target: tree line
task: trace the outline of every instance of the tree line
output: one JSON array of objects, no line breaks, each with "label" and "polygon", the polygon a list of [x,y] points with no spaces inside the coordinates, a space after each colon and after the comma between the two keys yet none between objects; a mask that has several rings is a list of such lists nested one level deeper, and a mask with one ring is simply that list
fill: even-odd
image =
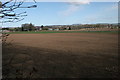
[{"label": "tree line", "polygon": [[74,30],[86,28],[109,28],[114,29],[115,28],[119,28],[118,25],[119,24],[91,24],[77,25],[60,25],[46,26],[42,26],[44,25],[38,26],[33,25],[35,24],[29,23],[24,23],[26,24],[22,24],[21,27],[9,28],[2,28],[2,30],[16,31],[34,31],[47,30],[51,29],[54,30],[58,29],[59,30]]}]

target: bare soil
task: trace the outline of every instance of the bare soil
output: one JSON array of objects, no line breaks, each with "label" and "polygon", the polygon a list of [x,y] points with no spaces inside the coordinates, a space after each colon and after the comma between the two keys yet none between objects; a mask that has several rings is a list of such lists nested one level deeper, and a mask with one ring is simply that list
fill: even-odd
[{"label": "bare soil", "polygon": [[3,47],[3,78],[53,78],[117,78],[118,76],[118,34],[106,33],[52,33],[50,34],[12,34],[8,37],[7,42]]}]

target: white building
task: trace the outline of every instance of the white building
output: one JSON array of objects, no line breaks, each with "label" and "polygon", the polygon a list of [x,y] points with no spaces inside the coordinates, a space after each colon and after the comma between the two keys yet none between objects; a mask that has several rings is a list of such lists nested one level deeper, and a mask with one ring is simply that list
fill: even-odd
[{"label": "white building", "polygon": [[54,30],[52,28],[48,28],[48,30]]}]

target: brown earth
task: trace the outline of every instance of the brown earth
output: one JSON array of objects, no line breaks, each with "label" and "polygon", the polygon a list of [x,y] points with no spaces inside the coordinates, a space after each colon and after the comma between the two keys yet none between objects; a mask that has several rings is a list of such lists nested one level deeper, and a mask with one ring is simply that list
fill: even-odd
[{"label": "brown earth", "polygon": [[49,34],[11,34],[8,39],[6,44],[4,45],[3,46],[3,77],[6,78],[26,78],[30,77],[31,78],[117,78],[118,76],[118,35],[116,34],[108,33],[110,34],[104,33],[53,33]]}]

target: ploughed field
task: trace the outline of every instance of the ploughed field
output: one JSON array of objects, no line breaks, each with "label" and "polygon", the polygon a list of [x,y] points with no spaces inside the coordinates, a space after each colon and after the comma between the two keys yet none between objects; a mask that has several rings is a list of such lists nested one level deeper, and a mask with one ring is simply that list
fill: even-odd
[{"label": "ploughed field", "polygon": [[118,74],[118,34],[106,33],[52,33],[50,34],[10,34],[10,35],[7,40],[7,43],[3,45],[3,78],[117,78]]}]

